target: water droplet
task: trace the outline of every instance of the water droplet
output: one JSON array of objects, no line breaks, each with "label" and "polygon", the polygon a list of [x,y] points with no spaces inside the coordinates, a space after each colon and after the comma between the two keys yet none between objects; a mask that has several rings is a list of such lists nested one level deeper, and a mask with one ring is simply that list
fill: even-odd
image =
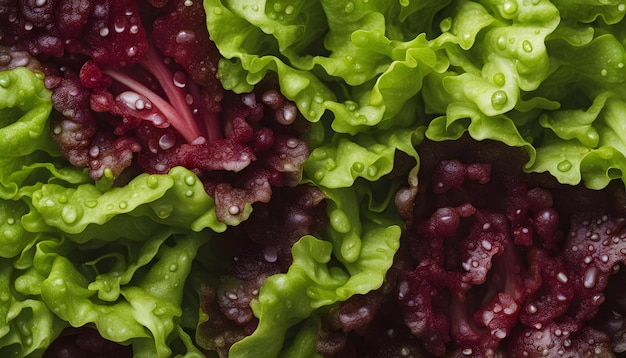
[{"label": "water droplet", "polygon": [[277,261],[277,248],[274,246],[267,246],[263,251],[264,259],[268,262],[272,263]]},{"label": "water droplet", "polygon": [[62,220],[67,224],[71,224],[75,223],[78,219],[79,216],[78,211],[76,207],[72,205],[67,205],[63,207],[61,215]]},{"label": "water droplet", "polygon": [[114,28],[115,32],[120,33],[126,30],[127,21],[126,17],[122,16],[118,16],[114,21]]},{"label": "water droplet", "polygon": [[29,31],[33,29],[34,27],[33,23],[31,22],[26,22],[24,26],[24,29],[27,31]]},{"label": "water droplet", "polygon": [[334,170],[337,166],[337,165],[334,159],[330,158],[331,159],[326,160],[324,164],[324,167],[329,171]]},{"label": "water droplet", "polygon": [[101,37],[105,37],[109,35],[109,28],[107,27],[102,27],[99,32],[99,33]]},{"label": "water droplet", "polygon": [[506,1],[503,5],[503,10],[504,14],[509,15],[511,15],[517,12],[518,8],[517,3],[514,1]]},{"label": "water droplet", "polygon": [[36,0],[34,4],[36,8],[37,7],[42,7],[46,5],[47,4],[47,0]]},{"label": "water droplet", "polygon": [[193,186],[196,182],[196,177],[194,175],[188,174],[184,179],[185,184],[187,184],[189,186]]},{"label": "water droplet", "polygon": [[312,160],[322,160],[327,158],[328,156],[328,151],[323,148],[317,148],[315,149],[314,149],[310,156]]},{"label": "water droplet", "polygon": [[376,166],[372,165],[367,168],[367,175],[370,177],[374,177],[376,176],[378,172],[378,168]]},{"label": "water droplet", "polygon": [[148,109],[152,108],[152,103],[145,97],[133,91],[124,91],[117,96],[116,100],[120,101],[130,108],[135,110],[139,110]]},{"label": "water droplet", "polygon": [[361,173],[365,168],[365,167],[364,163],[360,162],[354,162],[352,166],[352,170],[358,173]]},{"label": "water droplet", "polygon": [[100,150],[98,146],[94,145],[89,150],[89,155],[93,158],[97,158],[99,154]]},{"label": "water droplet", "polygon": [[583,284],[585,288],[589,289],[593,288],[596,284],[599,272],[598,273],[598,268],[594,266],[592,266],[585,271],[583,279]]},{"label": "water droplet", "polygon": [[176,43],[181,44],[190,43],[194,41],[195,41],[196,37],[195,32],[190,30],[182,30],[177,33],[177,34],[175,39]]},{"label": "water droplet", "polygon": [[147,179],[146,183],[149,188],[155,188],[158,186],[159,182],[158,176],[156,175],[150,175]]},{"label": "water droplet", "polygon": [[299,141],[295,138],[289,138],[286,143],[286,146],[291,149],[292,149],[296,148],[299,144]]},{"label": "water droplet", "polygon": [[68,201],[68,200],[67,196],[63,195],[59,195],[58,200],[59,203],[67,203]]},{"label": "water droplet", "polygon": [[169,270],[170,272],[174,272],[178,269],[178,265],[175,263],[173,263],[169,265]]},{"label": "water droplet", "polygon": [[176,137],[172,134],[170,133],[162,135],[159,139],[159,143],[158,141],[159,146],[162,150],[166,150],[170,149],[175,146],[176,142]]},{"label": "water droplet", "polygon": [[8,74],[0,74],[0,86],[4,88],[6,88],[10,87],[12,82],[11,79]]},{"label": "water droplet", "polygon": [[139,27],[136,25],[132,25],[130,28],[130,33],[133,34],[137,34],[139,31]]},{"label": "water droplet", "polygon": [[148,148],[150,151],[151,152],[155,154],[158,152],[158,144],[156,140],[152,138],[151,137],[148,141]]},{"label": "water droplet", "polygon": [[504,36],[499,36],[496,42],[497,47],[501,50],[507,49],[506,48],[507,46],[506,39]]},{"label": "water droplet", "polygon": [[170,216],[173,211],[173,205],[169,204],[163,204],[155,207],[155,212],[158,217],[162,219],[164,219]]},{"label": "water droplet", "polygon": [[159,128],[165,128],[169,127],[170,123],[160,114],[155,112],[149,115],[148,120],[152,121],[153,125]]},{"label": "water droplet", "polygon": [[238,215],[240,213],[240,209],[237,205],[233,205],[229,207],[228,211],[230,215]]},{"label": "water droplet", "polygon": [[572,167],[572,163],[568,160],[564,160],[557,164],[557,170],[562,171],[560,172],[565,172],[569,171]]},{"label": "water droplet", "polygon": [[173,77],[174,85],[180,88],[184,88],[186,86],[187,78],[186,80],[186,75],[181,71],[177,71],[174,75]]},{"label": "water droplet", "polygon": [[97,206],[98,203],[97,200],[88,200],[84,202],[84,205],[89,208],[93,208]]},{"label": "water droplet", "polygon": [[505,81],[506,83],[506,78],[502,72],[499,72],[493,75],[493,83],[499,86],[504,86]]},{"label": "water droplet", "polygon": [[508,97],[505,91],[501,90],[496,90],[492,95],[491,100],[492,106],[496,109],[500,109],[504,107],[508,100]]},{"label": "water droplet", "polygon": [[334,229],[338,232],[342,233],[346,233],[350,231],[351,227],[350,221],[348,217],[344,211],[340,209],[334,209],[330,214],[330,223],[333,229]]},{"label": "water droplet", "polygon": [[527,40],[524,40],[522,43],[522,48],[525,52],[529,53],[533,51],[533,47],[531,42]]},{"label": "water droplet", "polygon": [[606,77],[608,75],[608,71],[606,69],[602,69],[600,72],[600,73],[602,77]]},{"label": "water droplet", "polygon": [[134,57],[137,53],[137,48],[134,46],[130,46],[126,51],[127,56],[130,57]]},{"label": "water droplet", "polygon": [[410,5],[410,0],[399,0],[399,2],[402,7],[406,7]]},{"label": "water droplet", "polygon": [[344,10],[346,13],[350,13],[354,11],[355,10],[355,6],[354,3],[350,2],[345,5]]},{"label": "water droplet", "polygon": [[285,11],[284,9],[285,14],[289,15],[293,14],[293,13],[295,9],[292,5],[288,5],[285,9]]},{"label": "water droplet", "polygon": [[440,22],[440,30],[443,32],[449,32],[452,26],[452,19],[449,17],[447,17]]},{"label": "water droplet", "polygon": [[15,219],[11,217],[7,219],[7,224],[9,225],[13,225],[15,223]]},{"label": "water droplet", "polygon": [[291,103],[287,103],[289,104],[285,104],[282,108],[282,118],[278,118],[281,116],[277,116],[277,121],[282,124],[290,124],[294,122],[297,116],[298,111],[296,106]]},{"label": "water droplet", "polygon": [[619,4],[617,8],[618,10],[618,11],[622,12],[626,11],[626,5],[624,4]]},{"label": "water droplet", "polygon": [[216,15],[221,15],[223,12],[222,8],[218,7],[216,7],[213,9],[213,13]]},{"label": "water droplet", "polygon": [[125,209],[128,207],[128,203],[125,201],[120,201],[118,205],[120,209],[124,210]]}]

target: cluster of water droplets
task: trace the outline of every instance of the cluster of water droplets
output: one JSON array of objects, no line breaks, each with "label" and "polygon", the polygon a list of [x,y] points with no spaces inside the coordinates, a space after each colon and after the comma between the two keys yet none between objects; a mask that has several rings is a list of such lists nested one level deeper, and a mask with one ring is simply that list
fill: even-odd
[{"label": "cluster of water droplets", "polygon": [[[314,177],[317,181],[322,181],[327,174],[336,170],[339,166],[337,159],[336,161],[334,151],[321,147],[313,150],[310,156],[310,160],[321,164],[319,169],[313,173]],[[375,163],[371,164],[356,160],[351,164],[349,170],[351,175],[364,177],[368,179],[376,179],[380,173],[379,168]],[[378,156],[382,155],[386,148],[383,144],[379,145],[375,145],[369,148],[368,151]]]}]

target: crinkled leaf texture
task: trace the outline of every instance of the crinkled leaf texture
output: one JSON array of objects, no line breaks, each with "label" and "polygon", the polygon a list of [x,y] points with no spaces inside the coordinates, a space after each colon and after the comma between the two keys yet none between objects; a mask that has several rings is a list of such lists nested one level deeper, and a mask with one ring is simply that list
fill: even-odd
[{"label": "crinkled leaf texture", "polygon": [[0,167],[0,262],[0,356],[41,356],[46,347],[68,326],[94,325],[104,338],[123,344],[131,344],[136,357],[204,356],[193,344],[185,329],[195,327],[198,309],[193,313],[195,317],[183,317],[182,305],[185,283],[198,250],[214,233],[225,230],[225,225],[216,219],[214,201],[206,193],[200,181],[192,172],[178,167],[163,175],[139,175],[123,186],[104,181],[94,184],[85,171],[71,167],[60,155],[50,139],[48,121],[52,108],[49,92],[44,88],[42,77],[22,67],[0,73]]},{"label": "crinkled leaf texture", "polygon": [[[248,90],[270,71],[277,72],[282,93],[297,105],[301,113],[312,122],[317,122],[323,115],[333,113],[332,128],[337,132],[354,134],[374,126],[387,127],[397,125],[397,121],[412,122],[416,104],[410,101],[422,88],[422,78],[432,71],[444,71],[448,65],[447,58],[430,47],[425,35],[411,29],[411,21],[422,22],[427,13],[413,14],[400,21],[405,12],[396,2],[374,1],[359,3],[343,1],[296,1],[286,5],[279,3],[251,2],[245,5],[235,1],[206,0],[205,5],[208,29],[223,56],[230,60],[221,61],[220,76],[225,87],[239,92]],[[437,11],[438,5],[433,5],[424,11]]]},{"label": "crinkled leaf texture", "polygon": [[359,177],[371,181],[376,181],[388,174],[393,170],[397,152],[403,152],[417,161],[420,159],[414,147],[424,139],[424,126],[416,129],[402,129],[381,131],[375,134],[363,134],[356,136],[337,134],[333,136],[330,142],[324,143],[313,150],[309,158],[304,165],[304,174],[318,185],[330,188],[339,188],[350,187]]},{"label": "crinkled leaf texture", "polygon": [[[257,299],[250,304],[260,324],[252,334],[234,345],[229,352],[229,357],[247,357],[251,356],[274,357],[280,353],[286,356],[311,356],[314,352],[313,332],[317,332],[316,312],[357,294],[364,294],[381,286],[387,271],[392,265],[394,255],[398,248],[401,230],[394,215],[388,211],[391,195],[377,199],[371,187],[360,181],[350,188],[324,189],[328,202],[327,210],[330,221],[328,228],[319,234],[328,240],[323,240],[311,235],[304,236],[292,247],[293,262],[287,273],[272,276],[266,280]],[[294,335],[291,331],[295,325],[298,332]]]},{"label": "crinkled leaf texture", "polygon": [[52,105],[50,100],[51,94],[44,86],[41,79],[44,74],[34,74],[27,68],[19,67],[9,71],[0,72],[0,139],[0,156],[18,157],[27,155],[40,146],[45,146],[48,141],[48,117],[52,109]]},{"label": "crinkled leaf texture", "polygon": [[[524,170],[531,172],[548,172],[564,184],[584,183],[591,188],[603,188],[613,179],[624,180],[623,133],[617,119],[624,116],[624,82],[626,75],[623,20],[626,9],[626,1],[509,1],[479,0],[390,2],[386,1],[299,1],[286,5],[279,2],[204,0],[208,28],[225,60],[220,63],[221,80],[225,86],[239,92],[247,90],[270,72],[277,73],[284,96],[294,101],[306,118],[327,129],[318,137],[312,138],[312,160],[304,167],[310,178],[330,187],[345,186],[357,176],[374,179],[384,173],[390,151],[376,158],[353,158],[368,148],[358,136],[387,130],[398,131],[427,126],[426,137],[433,140],[455,140],[467,131],[476,140],[490,139],[525,148],[530,156]],[[362,164],[370,165],[371,173],[357,174]]]},{"label": "crinkled leaf texture", "polygon": [[[529,9],[518,6],[519,19],[533,20],[526,27],[538,29],[534,33],[520,32],[497,37],[485,37],[486,42],[483,47],[505,49],[512,43],[522,44],[518,48],[535,51],[538,41],[544,50],[534,60],[537,65],[544,64],[545,71],[536,76],[532,87],[517,86],[520,96],[515,98],[494,96],[493,100],[507,98],[508,108],[495,114],[481,107],[453,98],[445,98],[446,86],[459,76],[454,72],[429,78],[426,83],[440,89],[426,101],[440,113],[446,113],[430,122],[426,135],[429,139],[440,140],[458,139],[466,131],[475,139],[495,139],[512,146],[526,147],[530,159],[525,168],[528,172],[548,172],[562,183],[575,185],[582,181],[588,188],[601,189],[614,179],[625,181],[624,136],[622,121],[626,108],[624,101],[624,89],[626,54],[623,43],[624,33],[617,25],[623,20],[626,4],[622,0],[603,5],[599,2],[577,3],[556,1],[546,9],[546,14],[558,8],[562,20],[556,26],[549,17],[531,16],[520,17]],[[504,70],[505,76],[484,77],[499,81],[505,88],[509,82]],[[525,40],[530,46],[524,47]],[[540,32],[542,25],[546,31]]]}]

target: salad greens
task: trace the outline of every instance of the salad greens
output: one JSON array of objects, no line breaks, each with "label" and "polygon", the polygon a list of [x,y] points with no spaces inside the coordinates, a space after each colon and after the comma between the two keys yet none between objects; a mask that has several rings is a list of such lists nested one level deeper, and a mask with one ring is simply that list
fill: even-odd
[{"label": "salad greens", "polygon": [[[0,204],[0,226],[4,250],[0,255],[4,263],[2,272],[3,294],[0,304],[3,320],[0,351],[20,356],[39,355],[65,327],[93,324],[105,339],[133,345],[134,356],[203,356],[191,341],[190,331],[203,322],[197,300],[190,301],[192,316],[182,317],[183,293],[200,291],[199,285],[187,283],[197,253],[210,241],[212,236],[225,230],[227,226],[216,219],[214,202],[193,173],[178,166],[165,175],[140,174],[120,187],[106,177],[97,183],[90,180],[86,171],[66,165],[48,136],[48,118],[51,113],[50,93],[44,89],[41,76],[23,67],[1,73],[11,83],[4,90],[18,95],[9,96],[2,113],[4,119],[2,131],[15,137],[29,139],[3,143],[2,200]],[[288,273],[269,278],[252,310],[261,317],[259,328],[252,336],[236,345],[233,352],[255,351],[258,344],[271,345],[268,357],[282,350],[282,339],[276,340],[276,331],[286,332],[291,326],[308,317],[318,309],[380,287],[399,244],[400,222],[390,213],[394,187],[389,187],[382,197],[374,196],[367,182],[326,191],[330,224],[320,238],[306,236],[293,247],[294,262]],[[285,307],[276,305],[277,300],[289,306],[288,314],[280,313]]]},{"label": "salad greens", "polygon": [[[381,287],[399,244],[402,223],[393,207],[394,191],[405,182],[416,188],[419,154],[414,147],[425,138],[438,141],[458,139],[466,133],[477,140],[493,139],[526,150],[530,159],[523,168],[529,172],[548,172],[563,184],[583,184],[597,190],[615,179],[626,182],[626,29],[624,0],[319,0],[204,0],[207,28],[222,57],[218,71],[223,88],[239,93],[249,92],[271,73],[276,73],[281,92],[311,124],[308,142],[312,152],[304,165],[302,182],[320,187],[326,196],[329,225],[324,231],[303,237],[292,247],[293,261],[288,271],[268,278],[250,307],[260,323],[254,332],[231,347],[231,357],[315,356],[315,337],[322,315],[336,303]],[[199,178],[190,170],[177,166],[165,174],[141,174],[123,183],[107,176],[94,182],[85,170],[70,166],[50,138],[51,94],[45,87],[42,74],[19,68],[0,72],[0,321],[0,355],[40,356],[65,327],[94,325],[105,339],[132,345],[135,357],[205,356],[194,342],[206,349],[213,349],[200,333],[212,319],[201,311],[199,277],[221,274],[202,255],[214,248],[210,242],[229,227],[217,219],[214,200],[206,193]],[[399,154],[410,158],[414,167],[408,178],[392,178]]]},{"label": "salad greens", "polygon": [[[293,261],[288,272],[272,276],[266,280],[259,294],[258,300],[251,303],[253,312],[259,319],[259,325],[253,334],[234,344],[229,353],[233,357],[246,357],[250,356],[273,357],[278,356],[282,349],[286,333],[291,327],[308,318],[318,309],[329,306],[357,294],[364,294],[380,287],[383,283],[387,271],[392,265],[395,252],[399,248],[400,230],[399,222],[387,218],[379,213],[380,209],[364,201],[360,206],[352,204],[359,201],[359,192],[365,187],[358,184],[351,188],[331,189],[324,191],[329,201],[330,226],[322,234],[328,241],[319,239],[311,235],[304,236],[292,247]],[[311,349],[311,346],[297,347],[297,341],[291,344],[291,356],[300,357],[305,353],[299,350]],[[380,204],[384,209],[388,209],[389,196],[386,201]],[[306,336],[308,326],[304,326],[300,334]]]},{"label": "salad greens", "polygon": [[[325,135],[316,139],[320,148],[313,152],[307,167],[310,176],[331,187],[350,183],[331,182],[325,175],[337,169],[338,177],[359,176],[374,180],[391,170],[392,165],[377,164],[375,176],[348,170],[354,165],[360,169],[362,162],[372,162],[371,155],[356,155],[366,137],[389,131],[393,133],[424,127],[426,137],[435,140],[454,140],[467,131],[476,140],[495,139],[512,146],[525,147],[530,157],[525,169],[530,172],[549,172],[562,183],[575,184],[584,181],[587,186],[596,189],[606,186],[611,179],[622,178],[625,163],[620,144],[624,137],[616,120],[623,111],[625,63],[623,18],[626,10],[624,1],[468,1],[329,1],[309,2],[253,1],[247,2],[206,0],[207,26],[221,53],[228,59],[220,62],[220,72],[224,85],[236,91],[246,91],[271,71],[278,73],[282,90],[311,122],[331,123]],[[336,166],[326,158],[326,153],[347,152],[346,148],[354,149],[352,157],[341,156]],[[394,143],[380,143],[390,152],[406,150]]]},{"label": "salad greens", "polygon": [[2,166],[0,213],[0,227],[2,248],[0,315],[2,320],[0,353],[13,356],[40,355],[64,328],[70,325],[77,327],[93,323],[105,338],[118,342],[133,343],[135,357],[172,356],[171,343],[178,339],[187,356],[203,356],[181,327],[182,303],[185,283],[198,250],[211,236],[201,229],[209,227],[213,233],[223,231],[226,226],[216,220],[213,200],[208,196],[195,176],[185,168],[174,168],[169,175],[140,175],[121,187],[112,188],[108,182],[93,183],[84,171],[66,165],[48,136],[48,118],[52,109],[49,92],[44,88],[42,77],[23,67],[1,73],[0,95],[3,99],[1,112],[3,141],[0,159]]}]

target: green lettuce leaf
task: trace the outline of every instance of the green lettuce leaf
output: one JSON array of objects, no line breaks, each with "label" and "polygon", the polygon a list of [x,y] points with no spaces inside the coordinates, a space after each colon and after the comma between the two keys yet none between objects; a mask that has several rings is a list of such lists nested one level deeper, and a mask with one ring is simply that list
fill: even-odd
[{"label": "green lettuce leaf", "polygon": [[[116,216],[122,214],[150,217],[153,221],[198,231],[208,227],[216,231],[224,231],[226,226],[217,220],[214,200],[206,194],[201,182],[192,172],[182,167],[175,167],[166,175],[157,175],[141,174],[134,178],[126,185],[102,191],[92,184],[82,184],[75,188],[56,184],[44,184],[32,194],[33,200],[32,204],[36,212],[31,213],[29,220],[42,221],[67,233],[74,234],[84,231],[88,225],[103,225]],[[27,221],[25,225],[32,225]]]},{"label": "green lettuce leaf", "polygon": [[[388,186],[383,197],[378,197],[364,181],[359,181],[350,188],[324,189],[328,202],[328,212],[330,223],[327,229],[319,235],[325,239],[309,235],[302,237],[292,248],[293,262],[287,273],[272,276],[266,280],[257,299],[250,304],[254,313],[259,319],[259,325],[251,335],[233,345],[229,353],[229,357],[247,357],[252,356],[277,357],[286,344],[283,356],[310,356],[314,354],[314,339],[313,332],[317,329],[314,321],[314,312],[344,300],[356,294],[364,294],[382,286],[387,270],[391,267],[395,253],[398,248],[401,230],[399,225],[400,221],[389,205],[396,189]],[[288,337],[289,330],[300,322],[306,322],[295,337]]]},{"label": "green lettuce leaf", "polygon": [[339,134],[333,135],[331,141],[320,145],[312,151],[310,157],[304,164],[304,175],[318,185],[330,188],[339,188],[350,187],[359,177],[371,181],[375,181],[390,173],[394,167],[395,157],[398,152],[402,152],[418,160],[418,155],[414,147],[424,139],[424,126],[416,129],[400,129],[392,131],[380,131],[374,135],[364,134],[357,137]]},{"label": "green lettuce leaf", "polygon": [[52,109],[52,104],[50,100],[51,92],[44,87],[42,74],[36,74],[25,68],[19,67],[12,70],[0,72],[0,139],[0,156],[18,157],[27,155],[39,149],[50,149],[48,135],[48,118]]},{"label": "green lettuce leaf", "polygon": [[[608,95],[624,99],[625,62],[624,50],[626,2],[622,0],[554,1],[480,0],[387,2],[313,1],[284,6],[282,2],[204,0],[208,28],[225,60],[221,62],[220,76],[226,87],[239,91],[248,90],[270,72],[275,72],[285,96],[293,100],[306,118],[326,129],[321,137],[312,138],[312,158],[304,167],[310,180],[329,187],[349,186],[358,176],[375,181],[392,168],[393,145],[377,136],[384,131],[410,132],[426,125],[425,136],[432,140],[454,140],[466,133],[478,140],[490,139],[525,148],[530,156],[524,170],[534,172],[548,171],[562,183],[575,184],[581,181],[594,188],[605,186],[610,180],[622,178],[621,149],[614,125],[608,125],[604,115],[617,112],[619,105],[603,103]],[[382,144],[380,152],[372,155],[373,143]]]},{"label": "green lettuce leaf", "polygon": [[17,356],[22,357],[30,355],[41,355],[42,351],[48,347],[65,326],[41,300],[21,296],[13,286],[15,271],[11,261],[3,258],[0,262],[0,319],[3,323],[0,329],[0,354],[4,356]]},{"label": "green lettuce leaf", "polygon": [[[10,289],[6,291],[7,300],[0,303],[0,313],[8,308],[7,318],[19,315],[24,306],[37,311],[37,315],[24,314],[36,323],[26,327],[48,330],[45,334],[46,340],[38,338],[37,346],[23,343],[29,340],[29,333],[18,327],[5,326],[6,337],[20,338],[21,332],[22,348],[45,349],[58,334],[60,329],[69,325],[79,327],[93,324],[104,338],[124,344],[132,344],[135,357],[168,357],[173,355],[169,345],[180,333],[178,329],[182,313],[181,306],[184,284],[199,246],[206,242],[207,237],[199,234],[177,235],[166,229],[155,236],[140,242],[120,239],[114,243],[105,243],[89,248],[78,248],[69,240],[46,236],[23,252],[21,258],[13,264],[9,263],[5,266]],[[186,348],[197,357],[200,352],[191,344]],[[2,347],[13,350],[16,343],[12,342]]]},{"label": "green lettuce leaf", "polygon": [[[162,175],[141,174],[122,187],[107,181],[93,182],[84,170],[72,167],[60,154],[50,137],[48,119],[52,110],[50,94],[43,86],[43,77],[23,67],[0,73],[0,187],[0,244],[3,248],[0,258],[0,356],[40,356],[65,327],[95,326],[103,337],[125,345],[131,344],[136,357],[205,356],[195,346],[187,330],[194,327],[196,318],[181,309],[186,281],[199,248],[216,232],[225,230],[226,225],[216,220],[214,200],[206,194],[201,182],[190,170],[180,167]],[[197,317],[199,303],[192,303],[190,308]]]},{"label": "green lettuce leaf", "polygon": [[[229,60],[221,60],[219,73],[224,87],[240,92],[249,90],[270,71],[277,73],[281,90],[286,97],[295,102],[301,113],[310,121],[316,122],[326,115],[331,115],[332,129],[337,132],[355,134],[375,126],[391,127],[399,122],[414,123],[415,104],[411,100],[422,88],[422,80],[429,72],[445,70],[448,65],[446,57],[432,49],[425,35],[410,25],[414,19],[423,24],[424,13],[411,13],[397,3],[382,1],[357,2],[347,1],[311,1],[292,3],[283,7],[281,2],[269,2],[253,1],[246,3],[231,1],[206,0],[207,27],[222,54]],[[432,17],[439,6],[425,6]],[[292,28],[293,32],[287,34],[282,28]],[[402,18],[403,26],[397,20]],[[403,33],[409,30],[411,35]]]}]

